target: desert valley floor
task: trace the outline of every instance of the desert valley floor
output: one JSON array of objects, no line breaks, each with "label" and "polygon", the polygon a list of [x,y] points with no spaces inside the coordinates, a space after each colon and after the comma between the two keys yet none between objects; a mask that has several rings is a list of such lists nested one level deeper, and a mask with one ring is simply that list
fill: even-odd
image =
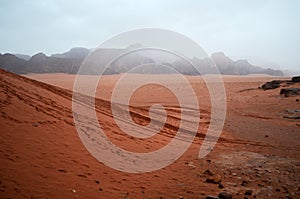
[{"label": "desert valley floor", "polygon": [[[279,94],[280,88],[263,91],[257,88],[267,81],[286,78],[267,76],[223,76],[227,99],[227,115],[221,137],[211,153],[202,159],[198,159],[198,153],[210,121],[210,100],[208,91],[201,77],[187,76],[198,98],[201,116],[197,135],[188,150],[172,164],[160,170],[142,174],[134,174],[117,171],[106,166],[95,159],[86,149],[80,140],[74,124],[72,109],[72,91],[75,75],[63,74],[33,74],[19,76],[0,70],[0,77],[0,198],[204,198],[216,196],[222,192],[230,193],[235,198],[300,198],[300,120],[283,117],[299,115],[300,105],[300,96],[283,97]],[[130,99],[132,118],[139,124],[146,124],[149,120],[148,108],[154,103],[160,103],[167,108],[168,117],[165,125],[159,134],[150,139],[132,138],[119,130],[112,117],[110,98],[115,84],[121,75],[103,76],[100,82],[101,86],[97,91],[96,109],[99,122],[112,142],[128,151],[145,152],[157,150],[169,142],[176,133],[180,117],[178,110],[178,102],[173,94],[162,86],[151,84],[138,89]],[[176,84],[176,77],[172,75],[153,75],[153,78],[163,78]],[[132,82],[141,76],[132,74]],[[294,85],[282,85],[291,87],[295,86],[300,87],[298,83]]]}]

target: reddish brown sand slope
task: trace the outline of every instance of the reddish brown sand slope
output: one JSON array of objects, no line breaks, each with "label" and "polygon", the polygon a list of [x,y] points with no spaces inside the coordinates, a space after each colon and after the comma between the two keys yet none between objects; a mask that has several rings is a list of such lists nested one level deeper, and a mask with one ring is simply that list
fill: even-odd
[{"label": "reddish brown sand slope", "polygon": [[[208,100],[204,101],[201,111],[201,120],[198,135],[188,151],[174,163],[164,169],[144,174],[132,174],[116,171],[104,165],[91,156],[81,143],[74,125],[71,106],[72,92],[67,90],[5,72],[0,70],[0,98],[1,102],[0,135],[0,198],[157,198],[204,198],[208,195],[216,195],[223,191],[233,194],[234,198],[244,198],[246,189],[253,191],[247,198],[276,198],[288,196],[299,199],[300,172],[299,136],[300,132],[297,120],[283,119],[284,114],[293,114],[286,111],[299,109],[298,97],[280,98],[278,89],[269,91],[253,90],[243,90],[250,88],[256,88],[262,83],[261,79],[240,80],[232,77],[224,80],[227,93],[228,111],[224,130],[220,140],[212,152],[205,159],[198,159],[198,152],[204,135],[199,132],[205,132],[209,122],[210,112]],[[145,152],[159,148],[169,141],[170,137],[174,136],[180,117],[175,106],[176,101],[172,101],[167,92],[161,91],[158,96],[168,107],[168,114],[172,116],[159,134],[152,139],[144,141],[137,139],[133,139],[120,132],[111,116],[110,103],[99,99],[96,102],[97,115],[105,129],[109,138],[116,144],[129,150]],[[136,106],[130,109],[133,119],[140,124],[145,124],[149,121],[147,108],[151,103],[150,96],[156,94],[159,90],[149,89],[140,93],[133,101]],[[194,88],[203,88],[196,91],[199,99],[205,99],[207,93],[201,83],[189,77]],[[217,184],[205,182],[210,178],[216,181],[220,181],[224,188]],[[108,82],[115,82],[114,77],[107,76]],[[65,84],[72,85],[72,81],[66,83],[69,79],[65,77]],[[212,170],[212,176],[205,170]],[[107,85],[108,94],[111,86]]]}]

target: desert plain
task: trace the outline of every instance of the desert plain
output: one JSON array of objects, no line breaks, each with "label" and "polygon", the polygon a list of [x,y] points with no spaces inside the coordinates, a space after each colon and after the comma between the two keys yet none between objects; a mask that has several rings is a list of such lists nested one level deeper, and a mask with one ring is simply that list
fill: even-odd
[{"label": "desert plain", "polygon": [[[300,198],[300,120],[286,117],[300,115],[300,96],[280,96],[280,89],[284,87],[299,87],[300,83],[290,84],[282,84],[280,88],[267,90],[258,89],[263,83],[277,79],[286,80],[290,77],[277,77],[264,75],[234,76],[226,75],[222,76],[226,93],[227,110],[225,123],[220,138],[210,153],[202,159],[197,156],[210,123],[211,115],[211,101],[206,85],[201,76],[185,76],[194,90],[199,102],[200,120],[196,136],[187,151],[173,163],[166,167],[155,171],[139,174],[122,172],[111,168],[95,159],[87,150],[81,141],[75,128],[72,107],[72,91],[76,75],[66,74],[31,74],[20,76],[0,70],[0,109],[0,198],[215,198],[224,191],[234,198]],[[95,105],[99,122],[109,139],[118,146],[129,151],[145,153],[157,150],[169,143],[176,134],[180,120],[180,107],[175,95],[163,86],[150,84],[137,89],[130,99],[130,112],[133,121],[140,125],[149,123],[149,106],[159,103],[164,106],[168,116],[165,124],[159,133],[148,139],[135,138],[127,135],[118,128],[112,115],[110,101],[116,82],[123,74],[103,76],[97,89]],[[170,82],[180,89],[181,85],[176,75],[143,75],[131,74],[132,81],[149,76]],[[96,76],[87,76],[87,83],[83,86],[89,87],[89,79]],[[186,93],[187,99],[190,93]]]}]

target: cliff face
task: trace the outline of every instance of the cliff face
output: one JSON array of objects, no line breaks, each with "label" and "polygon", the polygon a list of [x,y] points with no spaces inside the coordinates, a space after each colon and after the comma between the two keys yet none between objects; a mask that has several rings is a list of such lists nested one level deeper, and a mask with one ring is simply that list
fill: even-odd
[{"label": "cliff face", "polygon": [[246,60],[241,60],[233,61],[222,52],[217,52],[219,53],[213,53],[211,57],[212,59],[215,63],[222,74],[231,74],[238,75],[257,74],[267,74],[277,76],[282,76],[285,74],[281,71],[268,68],[267,69],[260,67],[252,65]]},{"label": "cliff face", "polygon": [[49,57],[42,53],[39,53],[35,55],[27,62],[26,63],[26,69],[28,72],[39,73],[76,73],[82,61],[83,60],[78,59],[66,58]]},{"label": "cliff face", "polygon": [[[28,60],[23,59],[11,54],[0,55],[0,68],[17,74],[32,73],[77,73],[81,64],[90,51],[89,49],[81,48],[74,48],[69,51],[61,54],[54,54],[50,56],[47,56],[43,53],[39,53],[33,56]],[[251,65],[247,60],[241,60],[233,61],[222,52],[212,53],[211,59],[202,59],[194,58],[193,61],[198,69],[201,68],[201,73],[206,74],[215,73],[212,67],[213,63],[217,66],[221,74],[241,75],[254,74],[266,74],[278,76],[284,76],[283,72],[279,70],[269,69]],[[149,64],[142,69],[134,71],[140,73],[150,73],[148,74],[157,73],[170,73],[158,65],[157,65],[154,59],[149,56],[143,54],[133,53],[134,54],[129,54],[115,61],[105,72],[105,74],[116,74],[125,72],[135,67],[135,66]],[[99,61],[99,57],[107,59],[113,58],[125,49],[98,49],[96,53],[93,54],[94,58],[89,59],[89,66],[81,73],[88,74],[98,74],[100,69],[104,67],[104,64]],[[175,69],[180,73],[187,75],[199,75],[198,71],[188,63],[182,60],[173,59],[175,60],[162,63],[161,64],[167,65]]]},{"label": "cliff face", "polygon": [[26,66],[26,60],[22,59],[19,58],[14,55],[10,54],[7,53],[7,54],[0,55],[0,68],[5,70],[8,71],[19,74],[26,73],[25,64]]},{"label": "cliff face", "polygon": [[51,57],[61,58],[65,58],[78,59],[83,60],[90,52],[90,50],[85,48],[79,47],[78,47],[70,49],[68,52],[65,52],[61,54],[57,53],[58,54],[52,54]]}]

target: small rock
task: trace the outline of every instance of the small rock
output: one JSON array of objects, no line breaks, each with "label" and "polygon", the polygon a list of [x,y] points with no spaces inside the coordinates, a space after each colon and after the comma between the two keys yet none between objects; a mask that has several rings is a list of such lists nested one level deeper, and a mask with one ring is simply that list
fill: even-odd
[{"label": "small rock", "polygon": [[240,184],[243,186],[247,186],[248,185],[248,181],[245,181],[245,180]]},{"label": "small rock", "polygon": [[218,196],[219,198],[220,199],[232,199],[232,197],[233,199],[232,194],[225,192],[221,192],[221,194],[220,192]]},{"label": "small rock", "polygon": [[103,189],[101,188],[97,189],[100,191],[103,191]]},{"label": "small rock", "polygon": [[34,123],[31,125],[34,127],[38,127],[38,124]]},{"label": "small rock", "polygon": [[71,190],[73,191],[71,192],[76,193],[76,190],[74,189]]},{"label": "small rock", "polygon": [[195,168],[196,167],[193,162],[186,162],[185,164],[190,167]]},{"label": "small rock", "polygon": [[63,173],[67,173],[67,171],[63,169],[58,169],[58,171]]},{"label": "small rock", "polygon": [[251,190],[246,190],[245,193],[245,195],[252,195],[253,191]]},{"label": "small rock", "polygon": [[87,178],[87,176],[82,174],[79,174],[77,175],[78,177]]},{"label": "small rock", "polygon": [[205,170],[203,174],[210,176],[213,176],[214,175],[212,171],[210,169],[206,169],[208,170]]},{"label": "small rock", "polygon": [[206,181],[207,183],[211,183],[218,184],[222,181],[222,177],[219,175],[215,175],[215,176],[211,178],[207,178]]},{"label": "small rock", "polygon": [[207,195],[205,199],[219,199],[219,197],[215,196],[208,195],[208,197]]},{"label": "small rock", "polygon": [[95,183],[98,184],[101,182],[99,180],[95,180]]},{"label": "small rock", "polygon": [[283,116],[283,118],[294,119],[300,119],[300,116],[295,116],[297,115],[293,116],[295,115],[291,116]]},{"label": "small rock", "polygon": [[267,135],[265,135],[265,137],[270,137]]},{"label": "small rock", "polygon": [[218,187],[219,189],[223,189],[224,187],[224,185],[220,183],[219,182]]},{"label": "small rock", "polygon": [[258,186],[261,187],[265,187],[263,185],[259,183]]}]

